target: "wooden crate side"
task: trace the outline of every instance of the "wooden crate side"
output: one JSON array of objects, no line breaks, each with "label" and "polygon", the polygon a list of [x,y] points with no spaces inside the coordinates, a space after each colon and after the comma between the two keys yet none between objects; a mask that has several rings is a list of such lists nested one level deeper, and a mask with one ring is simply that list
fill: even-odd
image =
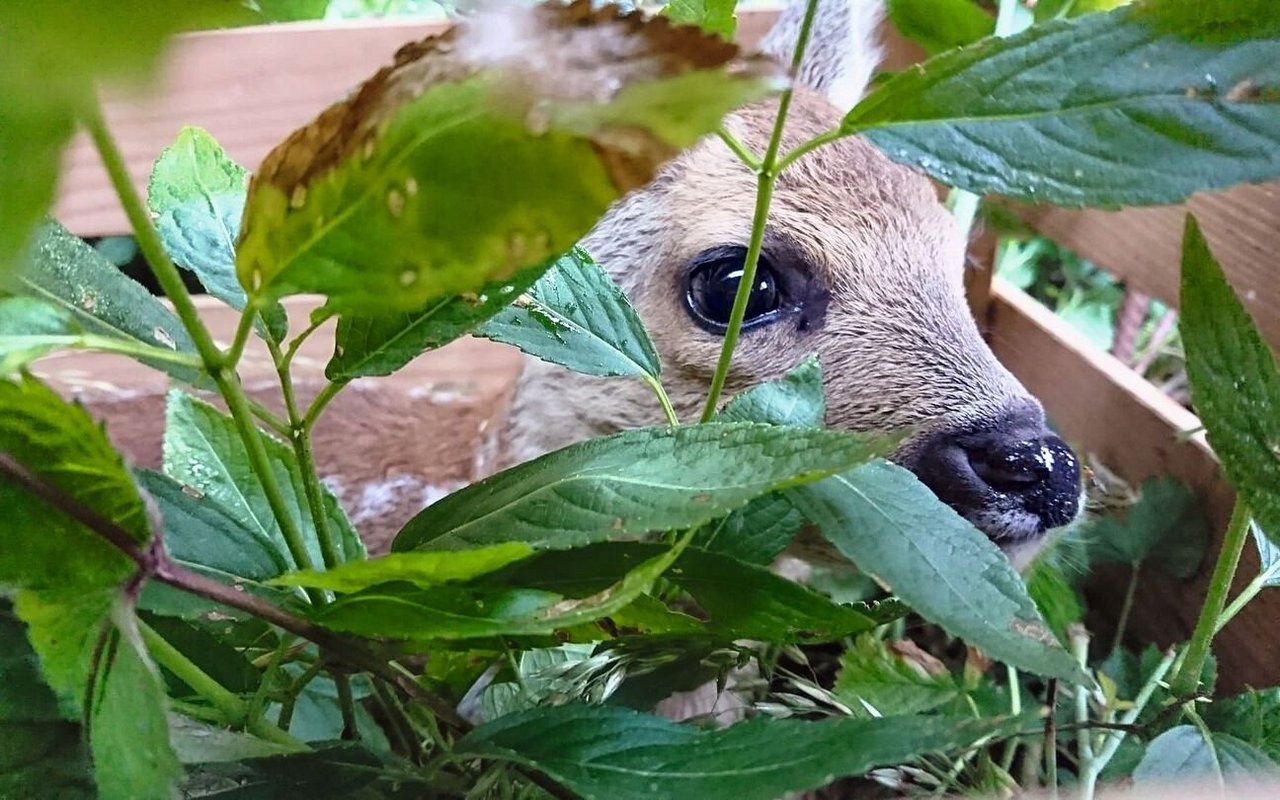
[{"label": "wooden crate side", "polygon": [[1184,205],[1148,208],[1132,208],[1119,211],[1073,210],[1048,207],[1017,207],[1017,213],[1043,234],[1119,276],[1128,285],[1176,308],[1178,298],[1180,247],[1186,212],[1194,212],[1231,283],[1273,347],[1280,347],[1280,280],[1275,279],[1280,263],[1280,182],[1239,186],[1229,191],[1197,195]]},{"label": "wooden crate side", "polygon": [[[1096,349],[1081,335],[1024,292],[998,278],[993,282],[990,342],[998,358],[1042,401],[1052,422],[1080,452],[1096,454],[1104,464],[1135,485],[1150,476],[1172,475],[1196,489],[1216,533],[1211,552],[1216,552],[1234,501],[1234,493],[1221,475],[1218,464],[1201,433],[1189,437],[1184,434],[1199,427],[1198,419],[1109,354]],[[1225,691],[1234,691],[1247,685],[1264,686],[1280,682],[1280,649],[1270,631],[1280,611],[1280,596],[1263,595],[1226,627],[1215,644]],[[1187,639],[1194,626],[1213,560],[1208,556],[1196,578],[1181,582],[1151,570],[1144,574],[1128,627],[1134,641],[1167,645]],[[1123,601],[1128,569],[1104,567],[1092,578],[1087,595],[1091,611],[1089,623],[1108,642]],[[1258,569],[1257,553],[1247,549],[1235,587],[1240,589]]]}]

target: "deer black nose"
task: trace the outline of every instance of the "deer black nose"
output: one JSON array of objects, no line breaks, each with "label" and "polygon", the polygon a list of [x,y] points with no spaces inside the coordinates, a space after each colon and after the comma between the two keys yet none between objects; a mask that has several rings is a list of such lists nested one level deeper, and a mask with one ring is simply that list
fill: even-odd
[{"label": "deer black nose", "polygon": [[913,459],[913,471],[935,494],[997,541],[1003,543],[1027,540],[1071,521],[1079,509],[1080,475],[1078,458],[1063,440],[1046,429],[1038,406],[1021,407],[992,424],[936,433],[928,439]]}]

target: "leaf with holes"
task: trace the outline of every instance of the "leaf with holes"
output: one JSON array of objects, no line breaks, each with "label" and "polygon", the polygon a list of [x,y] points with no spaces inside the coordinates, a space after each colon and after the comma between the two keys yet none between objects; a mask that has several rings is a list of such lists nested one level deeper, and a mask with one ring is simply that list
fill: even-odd
[{"label": "leaf with holes", "polygon": [[477,335],[514,346],[531,355],[585,374],[601,376],[633,376],[657,380],[660,370],[659,358],[638,316],[622,292],[583,249],[575,247],[512,304],[478,329]]},{"label": "leaf with holes", "polygon": [[824,785],[841,776],[861,775],[877,766],[897,765],[923,753],[959,751],[990,737],[1011,734],[1035,724],[1029,720],[904,717],[877,719],[830,719],[817,722],[759,717],[720,730],[705,730],[617,707],[574,704],[516,712],[479,727],[458,742],[454,752],[458,757],[508,760],[534,768],[582,796],[627,800],[660,797],[670,800],[766,800]]},{"label": "leaf with holes", "polygon": [[662,9],[661,13],[677,23],[687,25],[694,25],[728,40],[733,38],[737,20],[735,14],[736,0],[671,0]]},{"label": "leaf with holes", "polygon": [[1188,214],[1183,243],[1180,324],[1194,406],[1207,431],[1207,437],[1233,486],[1243,496],[1262,531],[1280,544],[1280,530],[1280,372],[1274,355],[1232,290],[1193,217]]},{"label": "leaf with holes", "polygon": [[977,529],[936,498],[911,472],[887,462],[875,462],[854,471],[788,491],[788,496],[834,546],[861,569],[878,577],[917,613],[997,659],[1023,670],[1076,683],[1089,683],[1089,679],[1048,628],[1010,561]]},{"label": "leaf with holes", "polygon": [[846,116],[841,131],[865,135],[894,160],[920,168],[942,182],[978,193],[995,193],[1030,202],[1111,207],[1179,202],[1193,192],[1280,177],[1280,60],[1274,57],[1280,42],[1280,21],[1270,0],[1167,0],[1038,25],[1008,38],[990,39],[946,53],[890,79]]},{"label": "leaf with holes", "polygon": [[513,300],[528,289],[546,271],[549,262],[520,271],[509,280],[482,287],[478,293],[433,300],[424,308],[411,312],[374,315],[345,315],[340,318],[336,333],[334,354],[324,373],[330,381],[347,381],[358,377],[388,375],[401,368],[426,351],[436,349],[468,333],[508,307]]},{"label": "leaf with holes", "polygon": [[888,437],[745,423],[712,423],[671,429],[638,429],[573,445],[496,474],[460,490],[425,508],[400,531],[393,544],[393,550],[452,549],[521,540],[537,547],[568,548],[604,539],[695,526],[729,513],[760,494],[817,479],[868,460],[892,448]]},{"label": "leaf with holes", "polygon": [[[237,279],[235,271],[235,243],[238,236],[245,202],[248,172],[228,156],[213,137],[202,129],[188,126],[181,130],[176,141],[161,152],[153,167],[148,187],[148,203],[165,248],[176,263],[193,271],[208,292],[239,311],[245,308],[247,298]],[[263,314],[272,339],[280,342],[287,333],[287,319],[282,305],[272,304]]]},{"label": "leaf with holes", "polygon": [[266,299],[304,291],[325,294],[334,309],[371,313],[418,310],[432,300],[479,289],[563,252],[588,231],[618,195],[648,181],[660,164],[716,127],[726,112],[780,88],[779,69],[764,57],[739,57],[737,47],[696,29],[580,0],[570,5],[506,6],[462,21],[447,33],[402,47],[393,64],[373,75],[350,98],[331,107],[268,154],[250,185],[237,268],[242,286]]},{"label": "leaf with holes", "polygon": [[[120,342],[122,348],[135,344],[140,354],[157,347],[194,361],[198,360],[194,345],[177,317],[142,286],[120,272],[115,265],[56,222],[48,221],[37,232],[27,268],[6,287],[16,294],[43,300],[63,310],[83,334]],[[200,379],[201,371],[190,364],[138,355],[138,360],[187,383]]]}]

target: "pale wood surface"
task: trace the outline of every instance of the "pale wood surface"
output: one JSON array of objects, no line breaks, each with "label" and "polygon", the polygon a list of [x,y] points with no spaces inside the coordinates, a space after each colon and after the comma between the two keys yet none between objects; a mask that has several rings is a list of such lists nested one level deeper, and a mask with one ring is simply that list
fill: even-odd
[{"label": "pale wood surface", "polygon": [[1240,186],[1225,192],[1197,195],[1184,205],[1149,208],[1134,208],[1111,212],[1095,210],[1078,211],[1045,207],[1018,207],[1017,212],[1043,234],[1123,278],[1127,284],[1176,308],[1178,295],[1181,239],[1186,212],[1194,213],[1231,283],[1271,344],[1280,348],[1280,183]]}]

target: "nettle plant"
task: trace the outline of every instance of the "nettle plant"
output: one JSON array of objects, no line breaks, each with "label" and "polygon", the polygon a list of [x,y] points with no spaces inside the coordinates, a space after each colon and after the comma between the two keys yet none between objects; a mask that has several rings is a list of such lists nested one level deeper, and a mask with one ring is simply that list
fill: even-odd
[{"label": "nettle plant", "polygon": [[[1074,17],[1071,3],[1039,3],[1043,24],[1006,0],[996,23],[963,1],[938,2],[931,17],[894,3],[898,25],[943,53],[882,83],[835,128],[785,153],[779,145],[791,95],[785,70],[731,46],[732,2],[713,1],[669,6],[670,21],[579,4],[483,14],[442,37],[405,45],[393,64],[275,148],[249,180],[206,133],[189,128],[157,160],[146,204],[137,194],[95,97],[94,82],[136,69],[170,32],[228,4],[186,3],[171,16],[106,4],[7,5],[0,13],[0,127],[5,295],[0,300],[0,580],[10,601],[0,617],[0,797],[342,796],[775,797],[866,774],[909,791],[996,790],[1059,784],[1059,762],[1087,797],[1107,774],[1146,780],[1274,769],[1274,696],[1254,693],[1203,708],[1212,635],[1280,573],[1270,532],[1280,532],[1280,372],[1190,218],[1184,253],[1183,332],[1195,404],[1239,498],[1192,641],[1166,652],[1093,661],[1068,587],[1037,577],[1035,597],[996,545],[905,471],[883,460],[909,431],[858,434],[825,430],[821,369],[815,361],[720,404],[750,292],[739,288],[703,420],[679,420],[665,394],[656,353],[625,297],[575,243],[619,195],[648,181],[664,161],[707,134],[720,134],[758,177],[758,201],[740,287],[752,286],[776,178],[802,155],[840,137],[864,135],[893,157],[953,186],[956,214],[972,218],[978,194],[1076,206],[1172,203],[1194,191],[1280,176],[1280,22],[1264,0],[1166,0]],[[359,535],[317,475],[310,441],[328,403],[355,377],[390,374],[423,352],[476,331],[572,369],[645,381],[670,422],[574,445],[492,476],[421,511],[382,558],[367,559]],[[130,468],[97,423],[26,370],[35,358],[63,347],[124,353],[171,376],[162,472]],[[162,304],[43,214],[73,122],[91,136],[170,307]],[[795,533],[803,517],[870,580],[856,601],[782,579],[766,566]],[[746,694],[753,673],[775,690],[730,726],[681,724],[647,712],[662,698],[733,674]],[[301,342],[336,319],[328,386],[305,408],[295,395],[290,369]],[[235,369],[252,336],[261,337],[278,370],[284,417],[248,400]],[[717,126],[727,111],[777,92],[781,95],[769,149],[754,154]],[[183,284],[179,263],[243,316],[229,345],[215,343]],[[947,664],[900,640],[910,612],[965,643]],[[801,681],[805,644],[845,643],[836,685]],[[1236,561],[1252,530],[1266,570],[1227,606]],[[308,321],[288,320],[279,299],[303,292],[326,298]],[[808,2],[791,70],[802,62],[817,4]],[[1143,559],[1151,541],[1122,551]]]}]

